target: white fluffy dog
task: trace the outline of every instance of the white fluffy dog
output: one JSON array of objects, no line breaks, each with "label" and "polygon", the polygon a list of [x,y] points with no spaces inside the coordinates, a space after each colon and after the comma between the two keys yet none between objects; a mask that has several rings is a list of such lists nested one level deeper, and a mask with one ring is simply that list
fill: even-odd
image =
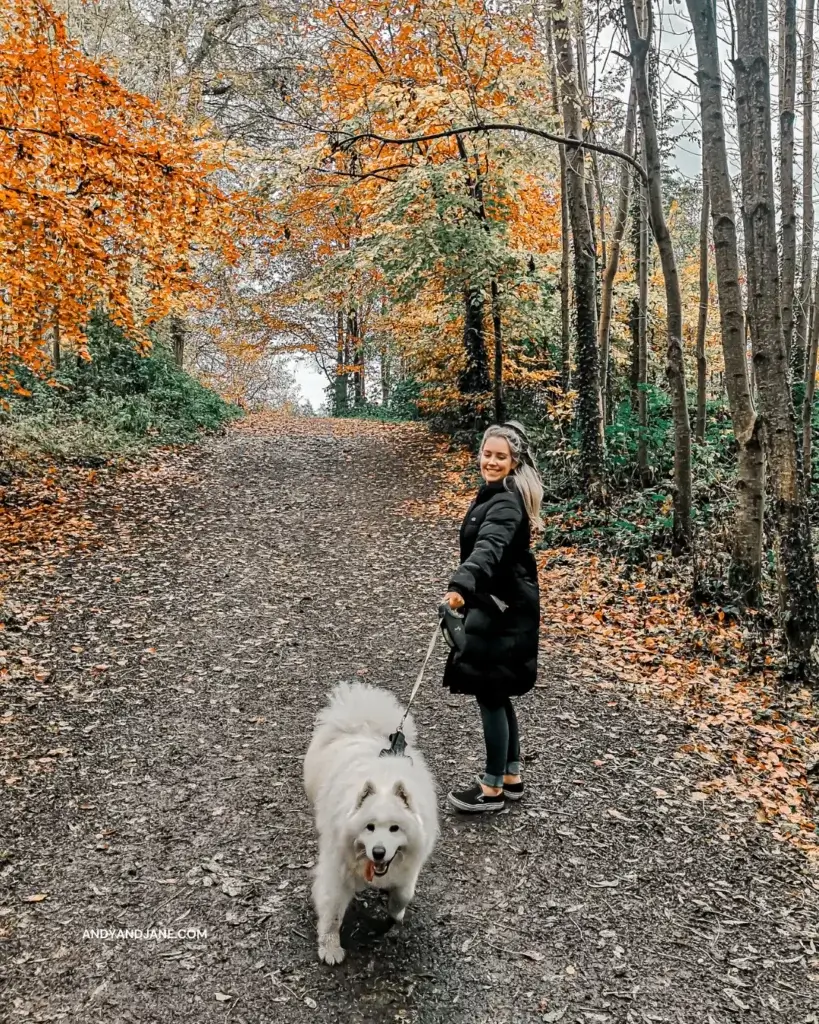
[{"label": "white fluffy dog", "polygon": [[402,922],[407,905],[412,900],[420,870],[433,849],[438,833],[437,799],[434,783],[421,753],[415,747],[416,726],[409,715],[403,729],[407,741],[406,756],[380,756],[400,721],[402,710],[391,692],[360,683],[338,685],[328,704],[319,714],[304,764],[305,790],[314,810],[319,841],[313,896],[318,919],[318,957],[329,964],[341,963],[345,954],[340,943],[340,927],[346,910],[356,890],[369,886],[389,891],[389,913],[396,922]]}]

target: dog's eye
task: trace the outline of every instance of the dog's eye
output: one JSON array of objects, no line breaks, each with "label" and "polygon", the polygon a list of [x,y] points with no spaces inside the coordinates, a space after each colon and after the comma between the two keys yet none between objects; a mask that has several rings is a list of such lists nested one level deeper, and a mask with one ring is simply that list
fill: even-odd
[{"label": "dog's eye", "polygon": [[400,828],[396,825],[391,825],[389,831],[392,832],[397,832]]},{"label": "dog's eye", "polygon": [[370,823],[366,827],[367,830],[371,832],[375,832],[375,828],[374,824]]}]

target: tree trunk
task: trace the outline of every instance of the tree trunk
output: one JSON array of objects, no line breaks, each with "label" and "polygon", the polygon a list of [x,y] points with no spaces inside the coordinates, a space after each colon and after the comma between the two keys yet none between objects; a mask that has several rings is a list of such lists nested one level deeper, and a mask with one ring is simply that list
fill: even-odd
[{"label": "tree trunk", "polygon": [[348,310],[347,319],[347,343],[353,366],[353,386],[354,406],[361,406],[364,401],[364,378],[363,355],[360,336],[358,314],[356,308]]},{"label": "tree trunk", "polygon": [[61,335],[59,321],[55,319],[52,331],[52,359],[54,370],[59,371],[61,367]]},{"label": "tree trunk", "polygon": [[[796,0],[782,0],[780,40],[781,47],[779,90],[780,148],[780,185],[782,260],[781,299],[783,333],[786,353],[791,355],[794,320],[795,269],[796,263],[796,218],[794,196],[794,138],[796,71]],[[801,358],[804,364],[804,351]]]},{"label": "tree trunk", "polygon": [[170,316],[169,332],[174,360],[177,367],[181,369],[184,363],[185,341],[185,326],[183,321],[178,315],[174,314]]},{"label": "tree trunk", "polygon": [[388,347],[385,344],[381,349],[379,354],[382,404],[386,407],[389,403],[391,392],[391,359]]},{"label": "tree trunk", "polygon": [[[576,60],[578,99],[584,141],[595,141],[595,127],[589,85],[585,11],[582,0],[574,0],[574,34],[576,45]],[[606,262],[605,212],[602,203],[602,190],[596,153],[592,150],[588,155],[588,161],[586,167],[586,199],[592,239],[595,251],[596,274],[598,270],[597,260],[599,252],[603,266]],[[595,299],[599,304],[599,293]]]},{"label": "tree trunk", "polygon": [[491,298],[494,344],[494,366],[493,383],[494,419],[496,423],[502,423],[506,418],[503,376],[503,353],[502,326],[499,291],[497,282],[494,278],[491,282]]},{"label": "tree trunk", "polygon": [[[614,282],[618,270],[622,241],[627,223],[631,181],[633,170],[625,161],[621,160],[618,203],[601,290],[601,307],[598,334],[598,348],[600,355],[601,392],[604,403],[604,421],[605,414],[610,352],[610,333],[612,313]],[[632,85],[629,97],[622,151],[633,156],[635,133],[636,107],[636,94]]]},{"label": "tree trunk", "polygon": [[709,267],[708,231],[710,212],[710,195],[707,176],[703,165],[699,266],[699,311],[696,340],[697,382],[696,440],[699,444],[704,444],[706,424],[706,405],[707,363],[705,345],[709,305]]},{"label": "tree trunk", "polygon": [[[812,481],[812,422],[817,366],[817,351],[819,347],[819,318],[814,304],[810,321],[810,344],[808,353],[804,399],[802,407],[802,459],[806,497],[810,496]],[[816,293],[819,293],[819,265],[817,265]]]},{"label": "tree trunk", "polygon": [[740,276],[736,221],[723,115],[717,30],[713,0],[686,0],[696,41],[703,141],[704,177],[707,181],[711,208],[720,325],[725,371],[724,379],[738,451],[737,482],[737,506],[729,583],[742,603],[755,606],[760,598],[764,512],[764,460],[760,437],[760,425],[755,412],[746,354],[747,349],[746,330]]},{"label": "tree trunk", "polygon": [[490,391],[490,385],[484,329],[484,302],[480,291],[467,288],[464,291],[464,327],[463,340],[466,359],[466,365],[459,382],[461,393],[466,395]]},{"label": "tree trunk", "polygon": [[[466,395],[490,391],[489,369],[484,326],[484,297],[480,290],[467,284],[464,289],[465,312],[464,323],[464,344],[466,359],[466,367],[460,378],[460,391]],[[482,182],[479,169],[473,175],[467,150],[461,137],[457,136],[455,142],[463,165],[468,192],[477,205],[476,216],[485,231],[489,233],[489,225],[484,202]],[[478,410],[473,406],[469,411],[475,418],[476,426],[478,421]]]},{"label": "tree trunk", "polygon": [[802,180],[803,214],[799,298],[797,306],[795,331],[791,363],[795,406],[798,410],[803,394],[803,384],[806,379],[805,361],[810,323],[812,289],[814,215],[813,194],[813,150],[812,81],[814,58],[814,43],[815,0],[806,0],[804,18],[802,85],[803,118],[802,133]]},{"label": "tree trunk", "polygon": [[[639,359],[640,341],[640,287],[642,214],[644,195],[642,180],[635,175],[632,188],[631,233],[632,265],[634,269],[634,278],[635,290],[629,306],[629,328],[631,343],[629,374],[629,402],[632,415],[637,419],[638,407]],[[635,156],[637,157],[641,148],[638,131],[635,131]]]},{"label": "tree trunk", "polygon": [[753,357],[760,410],[764,420],[763,436],[770,472],[778,544],[780,600],[792,673],[803,680],[809,677],[817,623],[816,573],[798,457],[796,434],[781,313],[774,200],[767,0],[745,0],[736,6],[737,34],[737,55],[734,61],[742,187],[747,286],[750,310]]},{"label": "tree trunk", "polygon": [[560,146],[561,213],[561,256],[560,279],[561,319],[561,382],[564,393],[569,391],[571,384],[571,343],[570,320],[570,253],[571,247],[568,202],[567,169],[565,148]]},{"label": "tree trunk", "polygon": [[652,476],[648,455],[648,408],[647,395],[648,373],[648,295],[649,273],[649,249],[650,237],[648,219],[648,200],[645,187],[641,184],[640,188],[637,272],[638,284],[637,315],[637,345],[636,388],[638,427],[638,473],[642,487],[650,487]]},{"label": "tree trunk", "polygon": [[[383,406],[387,406],[390,400],[392,384],[392,356],[390,342],[385,338],[380,348],[379,357],[381,388],[381,397]],[[387,302],[386,295],[382,294],[380,313],[382,319],[386,317],[387,313]]]},{"label": "tree trunk", "polygon": [[[586,494],[593,500],[603,500],[605,493],[601,404],[597,343],[596,290],[596,256],[585,189],[586,182],[583,151],[574,146],[566,146],[568,207],[573,239],[574,277],[577,341],[577,382],[579,395],[578,412],[580,440],[580,456]],[[578,100],[573,47],[571,41],[565,0],[551,0],[557,65],[562,100],[565,137],[582,140],[582,129]]]},{"label": "tree trunk", "polygon": [[340,308],[337,313],[337,359],[334,398],[334,414],[338,416],[342,415],[348,410],[348,379],[345,369],[346,364],[345,353],[345,320],[344,313]]},{"label": "tree trunk", "polygon": [[[570,298],[570,231],[567,186],[567,168],[565,147],[559,146],[561,225],[560,299],[561,303],[561,385],[565,394],[571,386]],[[555,115],[560,116],[560,94],[553,34],[552,21],[547,19],[547,42],[549,51],[551,68],[552,106]]]},{"label": "tree trunk", "polygon": [[[592,175],[594,186],[594,198],[599,211],[598,219],[599,229],[599,249],[601,266],[605,268],[608,264],[607,239],[606,230],[605,207],[602,183],[600,174],[598,154],[593,151],[590,158]],[[595,141],[595,134],[593,130],[589,134],[591,141]]]},{"label": "tree trunk", "polygon": [[[638,408],[639,362],[640,340],[640,309],[639,298],[636,294],[631,301],[629,312],[629,329],[631,341],[631,358],[629,370],[630,400],[631,411],[636,419]],[[635,267],[637,279],[639,277],[639,252],[640,244],[638,238],[635,250]],[[636,212],[636,220],[639,232],[641,223],[639,212]]]},{"label": "tree trunk", "polygon": [[666,372],[670,387],[674,425],[674,495],[673,547],[676,552],[688,549],[691,543],[691,432],[688,410],[682,339],[682,300],[673,245],[664,216],[662,188],[662,167],[646,66],[652,31],[651,1],[647,2],[648,24],[646,35],[642,36],[639,29],[633,0],[623,0],[631,52],[633,78],[641,120],[646,167],[648,174],[648,192],[650,223],[660,258],[665,287],[667,334],[667,351]]}]

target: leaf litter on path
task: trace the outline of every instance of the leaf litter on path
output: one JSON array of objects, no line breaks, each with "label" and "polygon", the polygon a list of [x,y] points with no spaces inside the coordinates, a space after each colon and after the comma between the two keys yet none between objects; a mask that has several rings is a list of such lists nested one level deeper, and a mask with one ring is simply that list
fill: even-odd
[{"label": "leaf litter on path", "polygon": [[[775,1011],[800,1020],[819,977],[815,933],[819,896],[800,873],[798,855],[739,817],[729,823],[689,797],[711,779],[716,763],[689,749],[680,712],[649,701],[628,680],[617,690],[604,648],[584,647],[579,633],[549,605],[558,583],[543,587],[556,635],[547,632],[539,687],[519,704],[528,788],[526,800],[489,823],[442,813],[442,836],[401,931],[387,931],[383,901],[369,892],[356,899],[343,929],[348,959],[335,971],[318,964],[309,889],[316,839],[298,775],[306,741],[328,688],[341,679],[364,678],[407,699],[456,550],[457,522],[469,496],[456,483],[472,461],[420,427],[261,416],[185,452],[90,491],[84,500],[100,543],[18,563],[8,585],[7,662],[0,712],[8,778],[0,808],[0,935],[9,968],[5,992],[20,1019],[85,1019],[94,992],[94,1019],[176,1020],[188,1024],[240,1019],[268,1024],[408,1022],[415,1024],[539,1021],[565,1008],[565,1020],[729,1020],[739,998],[761,1022]],[[442,789],[472,777],[480,761],[481,729],[474,703],[442,693],[438,680],[445,651],[438,649],[414,708],[422,748]],[[83,941],[84,927],[184,927],[194,936],[164,943]]]}]

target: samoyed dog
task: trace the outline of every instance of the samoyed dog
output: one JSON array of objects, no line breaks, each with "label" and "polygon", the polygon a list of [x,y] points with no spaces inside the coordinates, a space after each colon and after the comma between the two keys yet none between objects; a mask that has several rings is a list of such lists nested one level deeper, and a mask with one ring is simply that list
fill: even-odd
[{"label": "samoyed dog", "polygon": [[327,706],[319,713],[304,763],[305,789],[315,815],[319,844],[313,894],[318,921],[318,955],[327,964],[341,963],[345,954],[340,942],[340,927],[346,910],[356,891],[368,887],[389,891],[389,915],[400,924],[413,897],[419,873],[433,849],[438,833],[437,795],[431,775],[419,750],[415,747],[416,729],[410,715],[405,721],[406,755],[381,755],[401,719],[402,710],[392,693],[362,683],[343,684],[334,689]]}]

